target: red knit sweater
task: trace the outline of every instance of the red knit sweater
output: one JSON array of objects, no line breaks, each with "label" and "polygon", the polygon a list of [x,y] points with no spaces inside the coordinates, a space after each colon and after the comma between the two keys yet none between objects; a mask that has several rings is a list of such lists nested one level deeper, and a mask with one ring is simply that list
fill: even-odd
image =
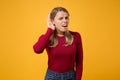
[{"label": "red knit sweater", "polygon": [[65,38],[66,37],[62,36],[63,37],[57,36],[58,41],[58,45],[56,47],[52,47],[52,48],[48,46],[48,45],[50,41],[49,39],[51,35],[52,35],[54,31],[50,28],[49,27],[46,33],[47,34],[42,35],[34,45],[33,48],[36,53],[42,53],[45,48],[46,48],[46,49],[48,56],[48,69],[52,70],[56,72],[66,72],[75,68],[73,67],[76,67],[76,80],[81,80],[82,75],[83,63],[83,54],[82,43],[80,34],[76,32],[71,32],[72,36],[73,34],[74,39],[72,45],[66,46],[64,46],[64,45],[66,41],[65,42]]}]

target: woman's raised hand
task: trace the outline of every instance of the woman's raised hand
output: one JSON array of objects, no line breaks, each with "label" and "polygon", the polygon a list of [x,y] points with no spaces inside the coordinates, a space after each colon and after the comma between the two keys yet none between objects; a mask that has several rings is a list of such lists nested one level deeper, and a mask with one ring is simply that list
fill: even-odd
[{"label": "woman's raised hand", "polygon": [[55,27],[50,18],[50,14],[49,13],[47,20],[47,24],[48,28],[52,28],[50,29],[55,30]]}]

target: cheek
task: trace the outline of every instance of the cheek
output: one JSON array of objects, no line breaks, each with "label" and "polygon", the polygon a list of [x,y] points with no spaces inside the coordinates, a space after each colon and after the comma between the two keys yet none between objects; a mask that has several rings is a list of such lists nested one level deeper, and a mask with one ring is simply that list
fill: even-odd
[{"label": "cheek", "polygon": [[60,25],[60,23],[61,22],[57,21],[53,23],[56,25]]}]

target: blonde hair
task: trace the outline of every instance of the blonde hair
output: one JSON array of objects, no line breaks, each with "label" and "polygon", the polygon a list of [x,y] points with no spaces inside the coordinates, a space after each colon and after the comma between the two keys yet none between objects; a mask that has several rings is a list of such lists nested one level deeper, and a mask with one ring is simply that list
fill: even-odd
[{"label": "blonde hair", "polygon": [[[67,10],[65,8],[61,7],[57,7],[53,9],[50,14],[50,19],[53,20],[54,20],[55,16],[56,16],[57,12],[62,11],[66,12],[68,15],[69,17],[69,14]],[[53,34],[52,34],[50,38],[50,42],[49,46],[52,47],[56,47],[58,43],[57,37],[57,33],[56,28]],[[73,35],[67,30],[68,31],[64,32],[65,39],[66,41],[65,46],[71,45],[73,41]]]}]

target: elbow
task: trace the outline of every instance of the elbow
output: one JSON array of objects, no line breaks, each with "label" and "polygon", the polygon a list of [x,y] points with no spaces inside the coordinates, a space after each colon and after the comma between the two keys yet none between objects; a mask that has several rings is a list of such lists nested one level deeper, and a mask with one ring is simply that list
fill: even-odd
[{"label": "elbow", "polygon": [[37,54],[40,54],[40,51],[39,51],[35,49],[34,48],[34,52]]},{"label": "elbow", "polygon": [[43,50],[36,48],[38,47],[33,46],[33,49],[36,54],[39,54],[43,52]]}]

